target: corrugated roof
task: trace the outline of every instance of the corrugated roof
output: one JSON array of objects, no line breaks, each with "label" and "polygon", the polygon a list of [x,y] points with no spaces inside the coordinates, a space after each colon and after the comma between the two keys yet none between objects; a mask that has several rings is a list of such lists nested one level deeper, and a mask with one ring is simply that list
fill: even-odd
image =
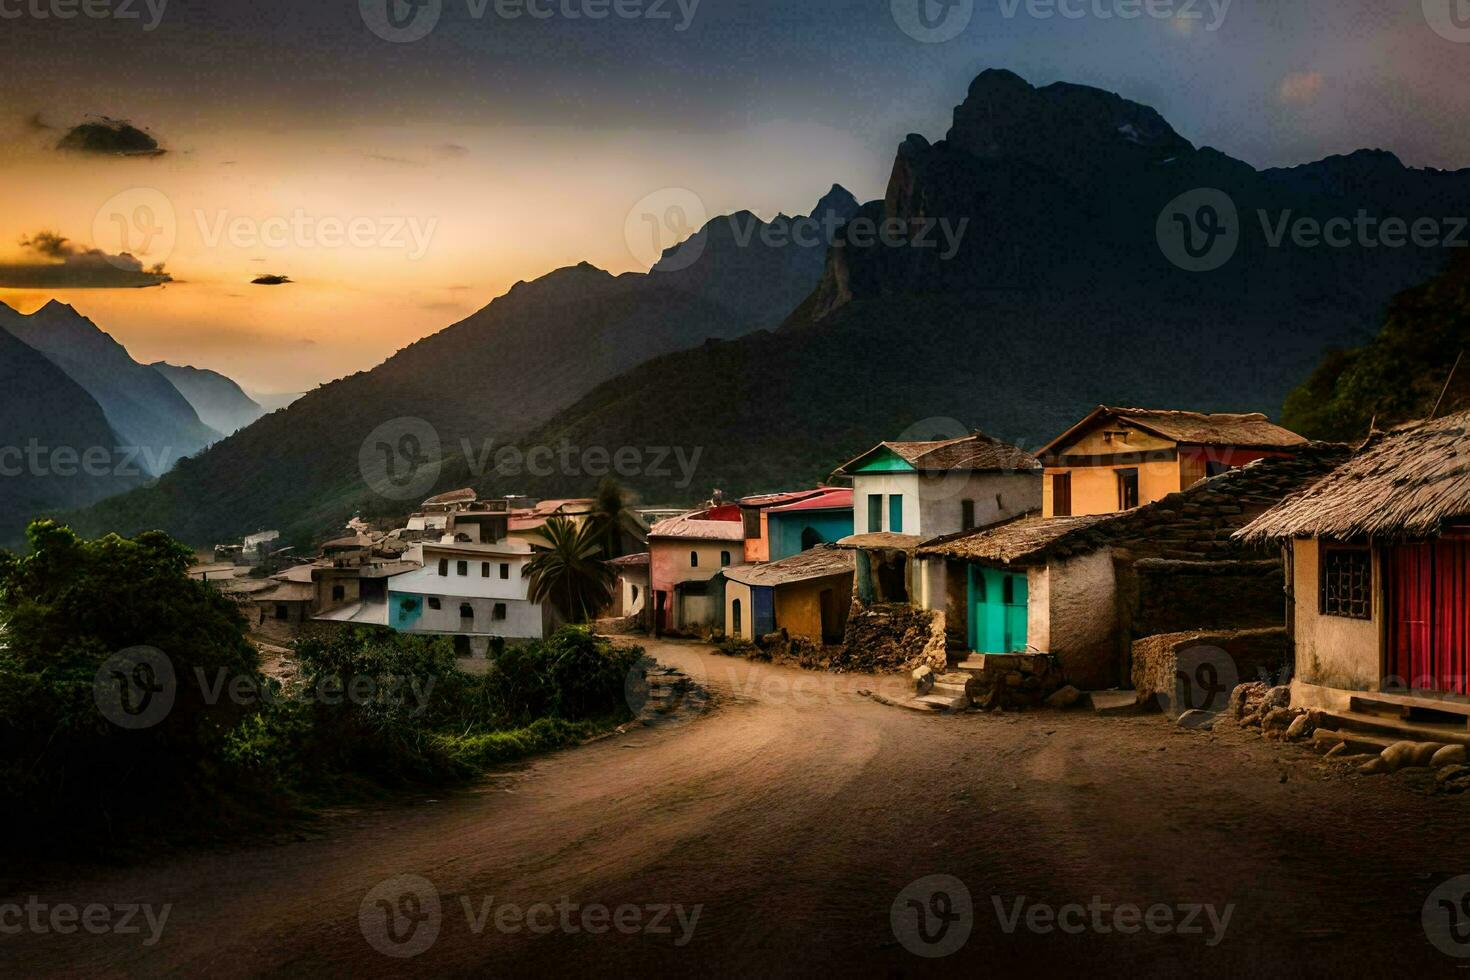
[{"label": "corrugated roof", "polygon": [[1273,423],[1263,414],[1200,413],[1191,411],[1100,406],[1081,421],[1038,451],[1037,456],[1052,454],[1074,441],[1083,433],[1113,419],[1125,421],[1153,434],[1182,444],[1257,448],[1294,448],[1307,445],[1309,440]]},{"label": "corrugated roof", "polygon": [[702,516],[708,511],[698,511],[654,523],[649,532],[649,539],[662,538],[703,540],[744,541],[743,521],[737,520],[710,520]]},{"label": "corrugated roof", "polygon": [[1343,539],[1370,537],[1387,539],[1434,536],[1442,532],[1446,524],[1470,518],[1470,410],[1436,420],[1416,422],[1373,436],[1349,459],[1311,487],[1291,497],[1254,520],[1236,535],[1242,541],[1257,542],[1294,536],[1316,536]]},{"label": "corrugated roof", "polygon": [[851,509],[853,505],[853,490],[838,488],[827,490],[819,494],[796,502],[770,508],[767,512],[772,514],[831,509]]},{"label": "corrugated roof", "polygon": [[850,470],[880,450],[887,449],[921,472],[971,471],[986,472],[1029,472],[1039,470],[1041,465],[1037,458],[1019,448],[977,431],[968,436],[942,441],[910,442],[883,442],[845,464],[835,472],[848,475]]},{"label": "corrugated roof", "polygon": [[852,550],[829,546],[820,546],[776,562],[727,568],[724,572],[726,579],[751,586],[774,586],[795,582],[828,577],[845,573],[851,573],[854,567],[854,556]]}]

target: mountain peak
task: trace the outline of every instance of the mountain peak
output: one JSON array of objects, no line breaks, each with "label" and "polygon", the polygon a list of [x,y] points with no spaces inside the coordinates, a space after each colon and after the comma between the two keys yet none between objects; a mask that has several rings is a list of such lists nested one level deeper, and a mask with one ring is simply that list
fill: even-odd
[{"label": "mountain peak", "polygon": [[812,213],[813,217],[820,217],[827,214],[836,214],[848,219],[858,211],[860,205],[855,196],[840,184],[834,183],[827,193],[818,201]]}]

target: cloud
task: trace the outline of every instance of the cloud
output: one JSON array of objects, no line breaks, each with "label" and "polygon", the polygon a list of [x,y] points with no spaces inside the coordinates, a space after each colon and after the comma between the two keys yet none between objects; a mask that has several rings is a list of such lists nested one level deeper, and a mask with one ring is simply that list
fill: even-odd
[{"label": "cloud", "polygon": [[456,313],[464,310],[465,306],[460,303],[449,301],[432,301],[420,304],[419,308],[425,311],[437,313]]},{"label": "cloud", "polygon": [[1282,79],[1279,88],[1279,96],[1282,101],[1288,104],[1306,105],[1316,101],[1322,90],[1324,83],[1324,77],[1319,71],[1290,73]]},{"label": "cloud", "polygon": [[455,158],[467,156],[470,152],[468,148],[458,144],[446,143],[436,146],[434,149],[435,154],[442,158]]},{"label": "cloud", "polygon": [[273,274],[257,275],[250,283],[254,285],[267,285],[272,286],[292,283],[293,281],[288,276]]},{"label": "cloud", "polygon": [[85,122],[71,128],[56,146],[58,150],[97,156],[145,157],[156,157],[167,152],[153,136],[125,120],[118,120],[107,117],[97,117],[97,121]]},{"label": "cloud", "polygon": [[406,158],[376,153],[372,153],[365,155],[370,159],[402,166],[420,168],[426,165],[421,162]]},{"label": "cloud", "polygon": [[107,288],[132,288],[151,287],[174,281],[160,263],[146,270],[140,261],[127,252],[111,255],[99,249],[78,249],[67,238],[53,231],[42,231],[20,241],[21,247],[34,254],[39,261],[0,264],[0,287],[50,289]]}]

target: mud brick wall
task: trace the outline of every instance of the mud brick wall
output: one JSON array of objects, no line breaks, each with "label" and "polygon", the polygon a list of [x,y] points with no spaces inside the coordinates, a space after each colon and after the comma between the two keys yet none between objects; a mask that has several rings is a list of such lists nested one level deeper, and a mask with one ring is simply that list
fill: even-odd
[{"label": "mud brick wall", "polygon": [[1132,565],[1133,612],[1131,617],[1134,637],[1194,630],[1228,630],[1279,627],[1285,626],[1284,567],[1280,560],[1194,561],[1143,559]]},{"label": "mud brick wall", "polygon": [[[1153,703],[1172,714],[1189,707],[1205,707],[1200,703],[1178,707],[1173,704],[1179,686],[1182,654],[1187,682],[1198,699],[1205,690],[1207,677],[1224,691],[1214,698],[1213,710],[1223,709],[1223,699],[1237,683],[1264,679],[1269,683],[1284,683],[1290,673],[1291,644],[1285,628],[1211,632],[1195,631],[1148,636],[1132,643],[1132,681],[1141,703]],[[1200,671],[1201,664],[1209,664],[1207,675]]]},{"label": "mud brick wall", "polygon": [[831,659],[831,669],[881,673],[909,671],[927,665],[942,674],[947,667],[945,614],[896,603],[865,603],[855,597],[845,629],[843,649]]}]

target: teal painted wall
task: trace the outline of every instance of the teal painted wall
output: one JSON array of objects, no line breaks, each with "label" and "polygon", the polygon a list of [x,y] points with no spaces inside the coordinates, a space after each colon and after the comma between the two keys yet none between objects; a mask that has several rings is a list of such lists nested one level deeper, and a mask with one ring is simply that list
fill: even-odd
[{"label": "teal painted wall", "polygon": [[393,629],[401,631],[411,630],[422,615],[425,598],[420,595],[389,592],[389,624]]},{"label": "teal painted wall", "polygon": [[803,535],[807,528],[813,529],[821,538],[821,543],[833,543],[854,533],[854,521],[852,509],[832,511],[802,511],[779,514],[771,513],[767,516],[770,545],[770,560],[775,561],[795,555],[806,549],[802,545]]},{"label": "teal painted wall", "polygon": [[895,453],[887,449],[883,449],[873,453],[868,460],[851,469],[849,473],[913,472],[914,467]]}]

